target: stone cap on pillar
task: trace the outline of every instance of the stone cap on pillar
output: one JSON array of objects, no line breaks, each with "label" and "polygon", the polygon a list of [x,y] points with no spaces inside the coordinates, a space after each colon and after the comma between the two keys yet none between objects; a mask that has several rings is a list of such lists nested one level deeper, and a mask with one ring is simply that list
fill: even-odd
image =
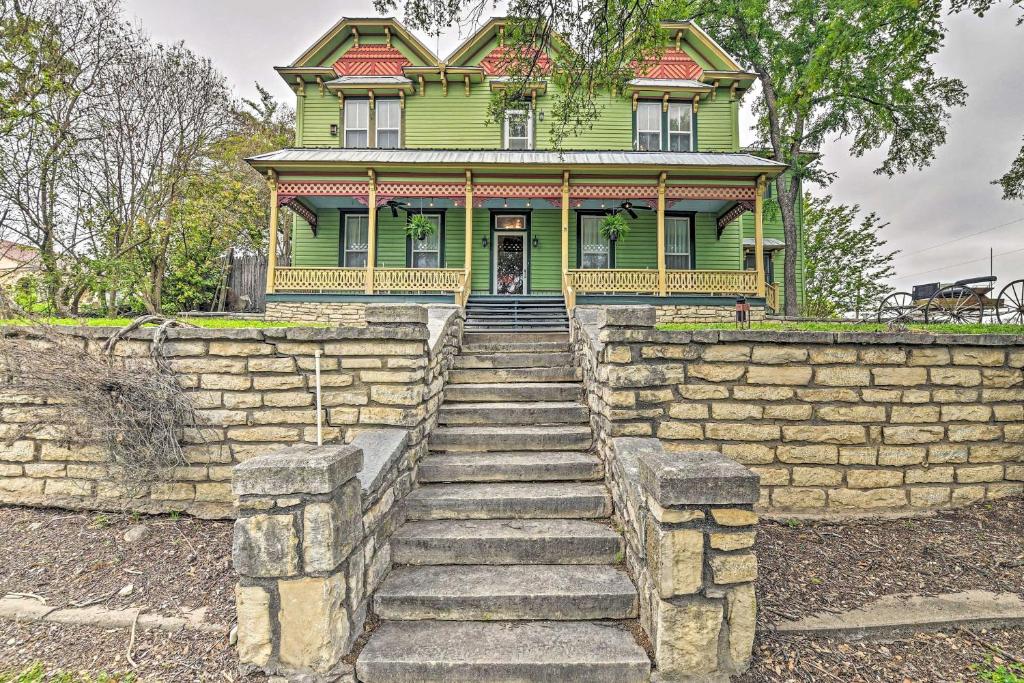
[{"label": "stone cap on pillar", "polygon": [[360,448],[349,445],[327,445],[320,447],[313,445],[294,445],[277,452],[253,458],[235,467],[233,471],[232,485],[235,495],[284,496],[299,494],[315,495],[329,494],[357,475],[363,465],[363,454]]},{"label": "stone cap on pillar", "polygon": [[641,439],[646,442],[639,456],[639,472],[641,485],[656,502],[663,507],[683,505],[735,505],[756,503],[759,498],[759,476],[744,466],[714,451],[700,451],[667,453],[657,439]]},{"label": "stone cap on pillar", "polygon": [[641,327],[650,328],[656,325],[656,310],[654,306],[648,305],[607,305],[600,309],[597,321],[598,328],[613,327]]},{"label": "stone cap on pillar", "polygon": [[374,303],[366,305],[365,318],[369,325],[390,324],[421,324],[426,325],[428,321],[428,309],[424,306],[417,304],[387,303]]}]

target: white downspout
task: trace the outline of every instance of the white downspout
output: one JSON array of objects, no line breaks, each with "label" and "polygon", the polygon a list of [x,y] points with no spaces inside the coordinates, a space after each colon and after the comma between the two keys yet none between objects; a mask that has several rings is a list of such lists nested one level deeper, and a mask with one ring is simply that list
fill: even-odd
[{"label": "white downspout", "polygon": [[322,350],[314,350],[315,364],[316,409],[317,419],[316,425],[317,443],[318,447],[323,446],[322,413],[321,386],[321,365],[320,361]]}]

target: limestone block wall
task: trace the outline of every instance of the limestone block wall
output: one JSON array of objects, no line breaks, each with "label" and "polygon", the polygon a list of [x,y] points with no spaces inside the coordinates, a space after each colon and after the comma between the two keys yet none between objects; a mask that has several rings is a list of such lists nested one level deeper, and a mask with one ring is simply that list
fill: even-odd
[{"label": "limestone block wall", "polygon": [[265,310],[264,319],[269,321],[320,322],[348,326],[366,326],[366,304],[357,302],[295,302],[267,301]]},{"label": "limestone block wall", "polygon": [[626,540],[626,562],[640,592],[640,623],[652,643],[658,680],[723,680],[748,668],[755,635],[757,562],[753,549],[758,519],[751,506],[758,498],[758,476],[716,452],[666,453],[657,439],[619,437],[606,441],[601,453],[606,462],[607,478],[614,498],[616,514]]},{"label": "limestone block wall", "polygon": [[[734,322],[736,313],[734,305],[725,306],[689,305],[656,305],[656,319],[658,324],[677,323],[711,323]],[[765,320],[766,314],[763,306],[752,306],[749,315],[750,322],[759,322]]]},{"label": "limestone block wall", "polygon": [[[376,304],[366,307],[366,327],[251,329],[171,329],[162,351],[188,393],[206,426],[183,434],[187,465],[176,469],[166,479],[125,500],[126,493],[112,473],[108,454],[94,444],[70,442],[55,429],[38,429],[26,434],[23,426],[31,413],[45,414],[59,406],[58,397],[30,397],[11,389],[0,390],[0,469],[0,502],[88,509],[115,509],[126,506],[145,511],[183,511],[207,517],[232,516],[235,499],[230,482],[234,465],[289,444],[316,443],[315,352],[321,352],[321,417],[325,442],[350,441],[363,431],[393,426],[408,431],[410,454],[405,469],[411,469],[426,447],[425,435],[436,420],[444,379],[461,342],[462,314],[455,306],[426,307],[413,305]],[[153,331],[145,329],[129,335],[116,346],[115,353],[121,357],[149,356]],[[98,350],[112,329],[83,328],[69,331]]]},{"label": "limestone block wall", "polygon": [[573,323],[576,356],[584,369],[596,432],[604,439],[619,436],[658,437],[668,451],[714,450],[748,466],[762,477],[759,509],[789,513],[828,514],[843,512],[910,511],[955,506],[1024,492],[1024,338],[1018,336],[730,331],[665,332],[654,329],[655,313],[650,307],[611,307],[602,310],[578,308]]}]

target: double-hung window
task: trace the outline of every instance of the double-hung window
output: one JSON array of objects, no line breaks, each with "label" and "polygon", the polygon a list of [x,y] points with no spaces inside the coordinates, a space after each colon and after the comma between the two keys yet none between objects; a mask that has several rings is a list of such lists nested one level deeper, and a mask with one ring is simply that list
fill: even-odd
[{"label": "double-hung window", "polygon": [[692,151],[692,126],[693,120],[691,104],[686,102],[670,102],[667,115],[668,125],[668,150],[674,152],[685,152]]},{"label": "double-hung window", "polygon": [[435,225],[434,233],[422,240],[411,237],[408,238],[410,243],[410,267],[415,268],[441,268],[441,260],[442,218],[440,214],[424,214],[424,217]]},{"label": "double-hung window", "polygon": [[362,268],[367,266],[368,246],[368,228],[369,218],[368,214],[344,214],[341,266],[352,268]]},{"label": "double-hung window", "polygon": [[376,128],[376,147],[382,149],[396,149],[400,147],[401,129],[401,112],[399,100],[395,99],[379,99],[375,105]]},{"label": "double-hung window", "polygon": [[662,134],[662,106],[660,102],[642,101],[637,103],[636,118],[636,149],[640,151],[660,151]]},{"label": "double-hung window", "polygon": [[609,241],[600,235],[600,226],[603,220],[603,216],[597,215],[582,215],[580,219],[580,269],[606,269],[611,268],[611,246]]},{"label": "double-hung window", "polygon": [[369,100],[350,100],[345,103],[344,114],[344,147],[349,148],[365,148],[369,146]]},{"label": "double-hung window", "polygon": [[511,150],[532,150],[533,122],[532,112],[528,109],[518,109],[506,111],[504,130],[504,148]]},{"label": "double-hung window", "polygon": [[685,270],[693,267],[693,246],[691,242],[691,225],[689,217],[666,216],[665,221],[665,268],[672,270]]}]

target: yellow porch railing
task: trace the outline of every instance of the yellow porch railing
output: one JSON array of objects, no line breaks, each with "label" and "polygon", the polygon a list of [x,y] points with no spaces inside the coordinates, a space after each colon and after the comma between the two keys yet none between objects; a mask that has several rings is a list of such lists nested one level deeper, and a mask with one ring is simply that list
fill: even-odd
[{"label": "yellow porch railing", "polygon": [[[568,271],[565,277],[566,289],[572,288],[574,294],[607,293],[658,294],[658,271],[653,269],[580,269]],[[665,273],[667,294],[755,294],[757,290],[757,273],[752,271],[699,270],[670,270]]]},{"label": "yellow porch railing", "polygon": [[[462,269],[375,268],[373,272],[373,292],[448,292],[456,294],[458,303],[463,304],[468,294],[469,271]],[[331,293],[362,293],[366,292],[367,268],[278,267],[274,269],[273,288],[275,292]]]},{"label": "yellow porch railing", "polygon": [[765,296],[766,306],[775,314],[780,315],[779,290],[778,284],[772,283],[766,285],[766,298]]}]

